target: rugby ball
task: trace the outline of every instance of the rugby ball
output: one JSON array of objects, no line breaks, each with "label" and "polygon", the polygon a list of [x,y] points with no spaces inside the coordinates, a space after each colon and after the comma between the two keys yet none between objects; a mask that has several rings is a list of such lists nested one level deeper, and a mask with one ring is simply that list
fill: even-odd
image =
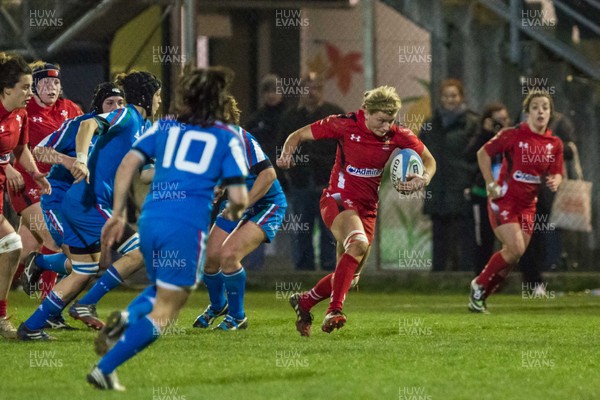
[{"label": "rugby ball", "polygon": [[393,187],[396,187],[397,182],[405,182],[408,175],[423,175],[424,171],[424,166],[421,158],[418,153],[411,149],[403,149],[392,160],[390,167],[390,176]]}]

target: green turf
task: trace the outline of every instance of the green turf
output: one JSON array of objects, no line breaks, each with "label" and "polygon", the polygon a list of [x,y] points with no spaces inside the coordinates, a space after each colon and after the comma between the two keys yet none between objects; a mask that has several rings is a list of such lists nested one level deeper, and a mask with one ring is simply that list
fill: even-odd
[{"label": "green turf", "polygon": [[[345,305],[349,320],[347,327],[328,335],[319,331],[325,305],[315,309],[316,323],[312,338],[301,338],[293,327],[293,314],[282,293],[248,293],[247,304],[250,326],[247,331],[228,333],[196,330],[190,327],[199,306],[205,306],[206,292],[198,292],[193,295],[174,328],[156,343],[120,368],[119,379],[128,388],[126,394],[99,392],[87,385],[84,376],[97,359],[92,349],[93,332],[84,328],[75,332],[55,332],[58,341],[47,343],[28,343],[0,340],[3,366],[0,370],[0,399],[179,399],[413,399],[417,400],[516,399],[600,399],[599,359],[600,298],[588,296],[571,296],[548,299],[527,300],[519,296],[498,295],[489,300],[490,316],[467,313],[465,296],[351,293]],[[12,292],[10,308],[14,320],[19,323],[35,308],[34,302],[20,293]],[[113,309],[123,307],[136,293],[116,291],[100,303],[99,314],[104,317]]]}]

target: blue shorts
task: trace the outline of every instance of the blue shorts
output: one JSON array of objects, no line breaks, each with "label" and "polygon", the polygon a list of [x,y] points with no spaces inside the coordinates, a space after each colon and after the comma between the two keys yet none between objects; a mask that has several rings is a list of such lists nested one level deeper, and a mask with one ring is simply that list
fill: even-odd
[{"label": "blue shorts", "polygon": [[162,218],[154,216],[145,216],[143,212],[138,222],[141,244],[140,248],[143,255],[147,272],[150,282],[161,287],[174,290],[183,287],[194,287],[201,281],[205,257],[206,241],[208,235],[208,220],[203,223],[175,221],[171,218]]},{"label": "blue shorts", "polygon": [[97,204],[93,207],[85,207],[80,202],[73,200],[68,196],[62,201],[61,210],[63,216],[64,244],[72,247],[85,248],[100,244],[101,231],[105,223],[112,215],[112,211],[110,208]]},{"label": "blue shorts", "polygon": [[52,181],[52,195],[42,195],[40,203],[46,225],[55,243],[60,247],[63,243],[63,238],[64,234],[63,225],[64,217],[61,211],[61,204],[64,198],[66,191],[61,187],[55,187]]},{"label": "blue shorts", "polygon": [[42,206],[42,210],[46,226],[54,241],[59,247],[63,245],[64,230],[63,225],[64,217],[59,209],[47,209]]},{"label": "blue shorts", "polygon": [[265,242],[270,243],[274,238],[277,232],[281,227],[287,206],[274,203],[266,203],[268,204],[255,205],[247,209],[240,220],[232,221],[226,219],[220,214],[216,217],[215,225],[229,234],[237,227],[240,222],[251,221],[258,225],[264,232],[266,237]]}]

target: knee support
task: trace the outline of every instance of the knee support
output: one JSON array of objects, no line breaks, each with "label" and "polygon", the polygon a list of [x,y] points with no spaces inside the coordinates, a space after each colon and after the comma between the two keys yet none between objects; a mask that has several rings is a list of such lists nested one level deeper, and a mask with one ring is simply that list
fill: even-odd
[{"label": "knee support", "polygon": [[140,247],[140,240],[139,235],[137,232],[127,225],[126,224],[125,231],[123,237],[128,238],[116,244],[116,251],[123,256]]},{"label": "knee support", "polygon": [[368,239],[366,235],[363,231],[359,230],[355,230],[350,232],[344,241],[343,245],[346,252],[347,251],[349,247],[352,243],[357,242],[365,242],[368,246],[369,242]]},{"label": "knee support", "polygon": [[17,233],[13,232],[0,239],[0,254],[8,253],[14,251],[22,249],[22,245],[21,238]]},{"label": "knee support", "polygon": [[96,275],[99,270],[99,262],[87,262],[73,261],[72,259],[72,268],[73,272],[83,275]]}]

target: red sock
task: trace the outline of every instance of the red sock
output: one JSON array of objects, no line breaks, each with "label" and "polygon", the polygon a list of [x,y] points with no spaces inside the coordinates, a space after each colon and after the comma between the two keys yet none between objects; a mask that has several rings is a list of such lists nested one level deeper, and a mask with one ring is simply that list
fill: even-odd
[{"label": "red sock", "polygon": [[301,297],[299,301],[300,307],[308,311],[318,303],[324,299],[330,297],[332,289],[332,285],[333,273],[330,273],[319,281],[310,291],[304,293]]},{"label": "red sock", "polygon": [[[55,285],[58,274],[53,271],[44,271],[41,276],[41,284],[42,282],[41,291],[41,300],[44,300],[46,296],[50,293]],[[44,246],[42,246],[39,252],[45,255],[57,254],[57,252],[51,250]]]},{"label": "red sock", "polygon": [[359,261],[351,255],[344,253],[339,261],[334,274],[332,285],[332,291],[330,303],[327,313],[329,313],[334,310],[342,310],[343,303],[348,292],[349,291],[354,274],[359,265]]},{"label": "red sock", "polygon": [[7,300],[0,300],[0,318],[5,317],[6,317],[7,308],[8,302]]},{"label": "red sock", "polygon": [[484,269],[476,279],[476,283],[484,286],[487,294],[489,295],[504,279],[509,271],[504,271],[511,266],[511,265],[506,262],[499,251],[494,253],[488,262]]}]

